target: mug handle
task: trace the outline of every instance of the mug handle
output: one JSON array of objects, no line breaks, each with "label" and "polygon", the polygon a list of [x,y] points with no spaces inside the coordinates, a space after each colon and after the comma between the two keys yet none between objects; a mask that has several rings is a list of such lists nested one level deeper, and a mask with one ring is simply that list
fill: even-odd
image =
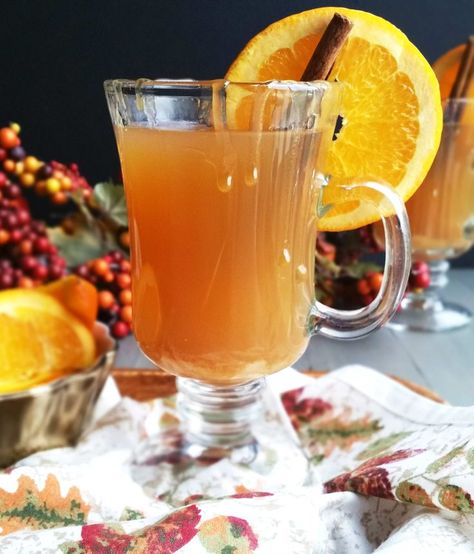
[{"label": "mug handle", "polygon": [[[385,260],[383,280],[379,292],[375,298],[369,305],[359,309],[351,310],[338,310],[315,301],[310,314],[310,322],[309,329],[311,335],[318,334],[335,339],[356,339],[364,336],[379,328],[388,321],[397,309],[403,297],[408,280],[411,264],[411,246],[409,221],[404,203],[395,191],[389,187],[372,181],[348,185],[339,185],[345,190],[344,197],[346,202],[352,195],[358,200],[371,203],[378,211],[382,218],[385,234]],[[380,193],[388,203],[390,207],[385,209],[382,203],[374,201],[374,192]],[[383,213],[389,212],[394,214],[386,217]]]}]

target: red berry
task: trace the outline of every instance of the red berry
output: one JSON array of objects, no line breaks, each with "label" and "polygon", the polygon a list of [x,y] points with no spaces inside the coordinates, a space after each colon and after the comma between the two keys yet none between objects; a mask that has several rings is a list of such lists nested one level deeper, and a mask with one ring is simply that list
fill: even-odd
[{"label": "red berry", "polygon": [[131,282],[131,278],[129,274],[125,273],[119,273],[116,277],[116,281],[118,285],[121,289],[125,289],[130,287]]},{"label": "red berry", "polygon": [[5,187],[4,191],[4,195],[8,198],[12,199],[17,198],[21,196],[21,189],[18,185],[14,184],[12,184],[7,187]]},{"label": "red berry", "polygon": [[33,249],[33,245],[31,241],[32,240],[25,239],[20,242],[19,246],[19,250],[22,255],[29,255],[32,253]]},{"label": "red berry", "polygon": [[126,337],[129,333],[130,331],[130,327],[126,322],[122,321],[117,321],[112,325],[111,330],[113,336],[118,339]]},{"label": "red berry", "polygon": [[18,145],[18,138],[16,134],[12,129],[8,127],[0,128],[0,146],[5,149],[10,150]]},{"label": "red berry", "polygon": [[10,213],[5,219],[5,224],[6,228],[11,230],[18,226],[18,220],[17,216],[13,213]]},{"label": "red berry", "polygon": [[7,153],[5,149],[4,148],[0,148],[0,161],[2,161],[6,159],[7,155]]},{"label": "red berry", "polygon": [[120,292],[119,297],[120,303],[123,305],[130,305],[132,300],[132,294],[130,289],[125,289]]},{"label": "red berry", "polygon": [[49,252],[50,252],[50,244],[48,238],[43,236],[39,236],[41,237],[36,238],[34,242],[34,251],[39,254],[45,254]]},{"label": "red berry", "polygon": [[22,225],[26,224],[27,223],[31,220],[31,216],[28,210],[26,209],[19,209],[17,213],[18,222]]},{"label": "red berry", "polygon": [[29,255],[25,255],[21,260],[21,266],[23,270],[27,272],[31,272],[36,268],[38,264],[38,260],[33,256]]},{"label": "red berry", "polygon": [[371,293],[362,296],[362,301],[365,306],[369,305],[374,299],[374,297]]},{"label": "red berry", "polygon": [[383,280],[383,274],[379,272],[372,272],[369,274],[367,274],[367,278],[371,289],[373,292],[378,293],[381,287]]},{"label": "red berry", "polygon": [[424,273],[429,273],[429,266],[426,262],[420,261],[414,261],[412,265],[411,271],[413,274]]},{"label": "red berry", "polygon": [[2,172],[0,172],[0,187],[2,187],[6,185],[8,179],[7,178],[6,174]]},{"label": "red berry", "polygon": [[10,239],[10,234],[7,230],[3,229],[0,228],[0,245],[2,245],[8,243]]},{"label": "red berry", "polygon": [[422,272],[414,275],[410,278],[411,285],[415,288],[419,288],[424,289],[429,287],[431,283],[430,273],[426,272]]},{"label": "red berry", "polygon": [[109,291],[107,290],[101,290],[98,295],[98,299],[99,307],[102,309],[109,309],[115,302],[115,298],[113,294]]},{"label": "red berry", "polygon": [[100,258],[95,260],[94,260],[92,264],[92,271],[97,275],[101,276],[106,274],[109,270],[109,265],[104,259]]},{"label": "red berry", "polygon": [[122,307],[120,311],[120,316],[121,320],[126,322],[127,323],[131,323],[132,321],[132,307],[129,305]]},{"label": "red berry", "polygon": [[39,169],[37,173],[37,175],[38,179],[43,180],[47,179],[52,176],[53,172],[53,168],[48,164],[43,164]]},{"label": "red berry", "polygon": [[19,229],[15,229],[11,231],[10,235],[10,239],[12,243],[16,243],[20,242],[23,237],[23,232]]},{"label": "red berry", "polygon": [[47,278],[49,273],[48,269],[45,265],[39,264],[34,268],[33,273],[33,277],[38,280],[43,281]]},{"label": "red berry", "polygon": [[56,265],[51,265],[49,268],[49,277],[54,280],[54,279],[58,279],[63,276],[65,272],[63,267],[59,266],[55,264]]},{"label": "red berry", "polygon": [[89,270],[87,266],[84,264],[80,264],[82,265],[77,266],[75,270],[75,273],[79,276],[85,279],[88,279],[90,274],[89,275]]},{"label": "red berry", "polygon": [[9,273],[3,273],[1,274],[0,275],[0,289],[6,289],[12,287],[14,283],[14,279],[13,274]]},{"label": "red berry", "polygon": [[124,231],[119,235],[119,239],[120,245],[124,247],[125,248],[129,248],[130,246],[130,236],[128,231]]},{"label": "red berry", "polygon": [[34,282],[31,278],[23,276],[18,280],[17,286],[20,288],[33,288],[34,286]]},{"label": "red berry", "polygon": [[120,263],[120,270],[123,272],[130,272],[131,268],[131,265],[129,261],[127,260],[122,260]]},{"label": "red berry", "polygon": [[371,291],[371,288],[368,281],[365,279],[360,279],[357,283],[357,289],[358,293],[362,296],[369,295]]}]

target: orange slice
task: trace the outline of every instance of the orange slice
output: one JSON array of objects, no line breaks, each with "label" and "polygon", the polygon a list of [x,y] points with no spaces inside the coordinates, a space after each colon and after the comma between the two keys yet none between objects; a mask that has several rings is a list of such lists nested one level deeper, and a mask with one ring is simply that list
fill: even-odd
[{"label": "orange slice", "polygon": [[96,288],[89,282],[74,275],[69,275],[47,285],[40,287],[36,290],[49,294],[55,298],[67,309],[86,325],[91,330],[97,318],[98,306],[98,293]]},{"label": "orange slice", "polygon": [[[381,18],[361,11],[342,8],[318,8],[288,17],[271,25],[253,38],[234,61],[226,76],[230,81],[239,82],[275,80],[299,80],[319,39],[336,11],[349,18],[353,24],[353,28],[331,72],[329,80],[345,83],[340,111],[344,124],[336,140],[332,142],[324,170],[332,176],[331,184],[324,190],[324,203],[331,207],[319,221],[320,229],[337,231],[355,228],[380,219],[376,204],[381,198],[366,193],[358,198],[354,193],[349,194],[337,185],[358,180],[373,180],[391,185],[404,200],[408,199],[422,182],[435,156],[439,143],[442,125],[442,115],[438,83],[432,69],[422,55],[400,30]],[[236,110],[245,109],[237,105]]]},{"label": "orange slice", "polygon": [[0,292],[0,393],[12,392],[28,388],[74,370],[86,368],[93,363],[96,352],[94,337],[88,329],[55,298],[35,290],[15,289]]},{"label": "orange slice", "polygon": [[[449,96],[451,91],[457,74],[466,45],[462,44],[445,53],[433,63],[433,68],[440,85],[441,98],[446,100]],[[466,95],[470,98],[474,98],[474,81],[473,80]]]}]

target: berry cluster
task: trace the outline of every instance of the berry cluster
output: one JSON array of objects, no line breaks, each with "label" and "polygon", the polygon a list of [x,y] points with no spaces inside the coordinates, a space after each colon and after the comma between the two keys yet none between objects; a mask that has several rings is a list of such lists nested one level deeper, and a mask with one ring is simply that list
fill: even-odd
[{"label": "berry cluster", "polygon": [[55,161],[45,163],[33,156],[27,155],[19,137],[20,129],[18,124],[13,123],[8,127],[0,128],[0,160],[1,166],[6,175],[24,187],[32,189],[40,196],[49,197],[53,203],[58,205],[65,204],[68,200],[70,193],[80,190],[84,199],[88,200],[92,192],[92,188],[84,177],[80,174],[77,164],[65,165]]},{"label": "berry cluster", "polygon": [[66,270],[66,262],[58,253],[57,249],[48,239],[45,226],[42,222],[33,220],[26,202],[22,195],[20,187],[9,180],[4,172],[0,172],[0,290],[15,287],[29,288],[58,278],[64,275]]},{"label": "berry cluster", "polygon": [[367,272],[364,277],[358,280],[356,287],[362,301],[363,305],[367,305],[371,303],[375,298],[381,287],[383,279],[383,273],[379,272],[375,272]]},{"label": "berry cluster", "polygon": [[79,276],[87,280],[96,286],[98,290],[99,310],[99,319],[108,325],[113,336],[119,339],[125,337],[130,333],[132,321],[130,263],[124,256],[122,252],[115,250],[102,257],[87,262],[76,267],[73,271]]}]

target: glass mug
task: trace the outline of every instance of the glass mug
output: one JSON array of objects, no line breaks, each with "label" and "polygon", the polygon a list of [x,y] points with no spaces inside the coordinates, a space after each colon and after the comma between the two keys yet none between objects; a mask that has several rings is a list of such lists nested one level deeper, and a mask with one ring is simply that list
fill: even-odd
[{"label": "glass mug", "polygon": [[440,146],[433,164],[422,186],[406,204],[411,225],[412,237],[413,260],[425,262],[430,266],[431,283],[428,289],[422,289],[409,293],[402,303],[401,309],[393,321],[395,328],[437,332],[455,329],[469,324],[473,315],[463,306],[441,300],[439,293],[441,288],[448,284],[449,259],[456,258],[469,250],[474,243],[474,99],[463,98],[447,100],[443,103],[444,123]]},{"label": "glass mug", "polygon": [[128,208],[131,246],[134,334],[143,353],[166,372],[178,376],[178,407],[183,423],[182,451],[191,456],[219,457],[240,452],[243,459],[250,459],[257,451],[250,424],[258,415],[262,377],[291,365],[304,351],[314,332],[337,339],[354,339],[365,335],[387,322],[400,303],[406,285],[410,263],[409,228],[404,204],[390,188],[372,182],[344,185],[346,200],[356,196],[379,206],[389,204],[392,215],[383,218],[386,236],[385,277],[379,294],[369,306],[355,311],[338,311],[314,301],[314,258],[318,219],[325,208],[323,191],[327,181],[322,172],[327,148],[334,135],[341,85],[325,82],[294,82],[234,83],[226,81],[151,81],[107,80],[105,90],[121,161]]}]

